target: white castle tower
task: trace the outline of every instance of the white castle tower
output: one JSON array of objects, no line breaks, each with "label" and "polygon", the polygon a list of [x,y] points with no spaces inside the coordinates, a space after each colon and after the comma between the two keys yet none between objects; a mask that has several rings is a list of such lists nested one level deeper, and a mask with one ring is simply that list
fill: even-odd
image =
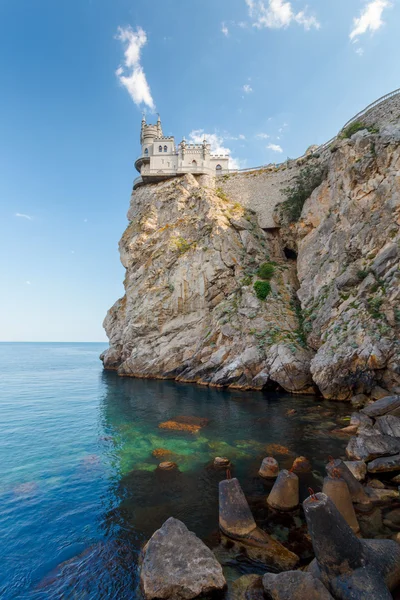
[{"label": "white castle tower", "polygon": [[141,155],[135,162],[135,167],[140,174],[134,181],[134,189],[139,186],[148,183],[160,181],[186,173],[216,175],[220,175],[229,171],[229,155],[212,155],[209,143],[204,139],[202,144],[189,144],[183,139],[176,149],[174,137],[164,137],[161,122],[159,115],[156,125],[147,124],[143,115],[141,126]]}]

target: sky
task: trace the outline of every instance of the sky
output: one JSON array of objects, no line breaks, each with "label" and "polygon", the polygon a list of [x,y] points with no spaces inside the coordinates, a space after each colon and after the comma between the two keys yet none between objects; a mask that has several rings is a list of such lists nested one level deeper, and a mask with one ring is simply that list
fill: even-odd
[{"label": "sky", "polygon": [[118,242],[127,224],[126,216],[135,172],[133,164],[140,151],[139,139],[141,115],[144,110],[148,122],[155,122],[160,112],[164,134],[198,141],[206,134],[214,150],[229,149],[233,168],[248,168],[299,156],[312,144],[321,144],[335,135],[346,121],[371,102],[400,86],[398,67],[400,63],[400,0],[151,0],[0,0],[0,341],[107,341],[101,324],[108,309],[123,293],[124,270],[119,260]]}]

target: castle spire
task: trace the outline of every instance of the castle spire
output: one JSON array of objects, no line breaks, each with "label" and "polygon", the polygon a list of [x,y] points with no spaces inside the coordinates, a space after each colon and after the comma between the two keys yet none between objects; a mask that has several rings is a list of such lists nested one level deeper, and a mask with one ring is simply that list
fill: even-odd
[{"label": "castle spire", "polygon": [[157,133],[158,137],[162,137],[162,129],[160,115],[161,114],[157,113],[158,114],[157,125]]}]

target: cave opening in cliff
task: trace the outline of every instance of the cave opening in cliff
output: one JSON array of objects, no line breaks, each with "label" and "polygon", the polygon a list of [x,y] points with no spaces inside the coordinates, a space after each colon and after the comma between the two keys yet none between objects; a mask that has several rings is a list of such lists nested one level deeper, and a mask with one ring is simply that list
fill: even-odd
[{"label": "cave opening in cliff", "polygon": [[290,248],[286,247],[284,247],[284,251],[285,257],[289,260],[297,260],[297,252],[294,250]]}]

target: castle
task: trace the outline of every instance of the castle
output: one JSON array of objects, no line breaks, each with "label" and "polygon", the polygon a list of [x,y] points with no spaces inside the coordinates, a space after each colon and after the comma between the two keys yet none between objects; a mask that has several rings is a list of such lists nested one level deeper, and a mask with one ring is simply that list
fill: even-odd
[{"label": "castle", "polygon": [[198,174],[219,175],[229,171],[229,156],[211,154],[211,147],[204,138],[203,144],[195,144],[187,143],[184,138],[176,148],[174,137],[165,137],[162,130],[161,121],[159,116],[156,125],[148,124],[143,116],[141,127],[141,134],[140,139],[142,152],[140,157],[135,162],[135,167],[140,174],[134,181],[134,189],[147,183],[152,183],[188,173]]}]

